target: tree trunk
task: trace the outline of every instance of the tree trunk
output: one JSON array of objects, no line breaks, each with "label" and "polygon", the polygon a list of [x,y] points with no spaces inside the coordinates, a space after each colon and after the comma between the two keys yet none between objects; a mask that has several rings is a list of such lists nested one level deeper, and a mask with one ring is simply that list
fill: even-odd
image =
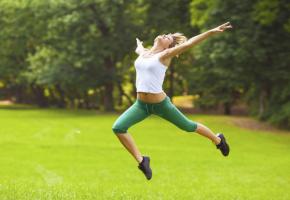
[{"label": "tree trunk", "polygon": [[13,95],[14,93],[16,101],[16,102],[21,103],[27,103],[25,102],[27,98],[25,98],[25,92],[24,94],[25,87],[21,85],[16,85],[14,89],[13,87],[13,89],[10,96],[9,95],[9,100]]},{"label": "tree trunk", "polygon": [[57,106],[60,108],[64,108],[66,106],[65,97],[65,93],[64,91],[59,84],[56,84],[55,86],[55,90],[58,92],[60,97],[57,101]]},{"label": "tree trunk", "polygon": [[111,58],[110,57],[106,57],[108,58],[105,58],[105,72],[106,76],[104,81],[105,81],[104,85],[105,89],[104,94],[104,105],[105,111],[114,111],[113,93],[113,79],[115,71],[115,69]]},{"label": "tree trunk", "polygon": [[120,94],[119,99],[120,97],[118,104],[118,105],[122,105],[122,96],[125,96],[129,102],[131,106],[133,103],[133,102],[130,97],[130,96],[125,93],[122,86],[121,81],[118,81],[117,84]]},{"label": "tree trunk", "polygon": [[262,89],[259,96],[259,117],[263,117],[263,116],[265,109],[266,92],[264,89]]},{"label": "tree trunk", "polygon": [[88,93],[85,91],[83,95],[84,102],[84,106],[86,109],[90,109],[91,107],[90,103],[90,99]]},{"label": "tree trunk", "polygon": [[105,111],[114,111],[113,98],[113,83],[111,82],[112,83],[107,82],[105,85],[104,100],[104,105]]},{"label": "tree trunk", "polygon": [[41,107],[47,107],[48,105],[46,97],[44,95],[44,88],[43,88],[39,86],[33,86],[31,87],[33,92],[35,96],[35,100],[37,105]]},{"label": "tree trunk", "polygon": [[119,91],[118,102],[118,106],[121,106],[123,103],[123,98],[122,97],[124,92],[121,83],[122,85],[121,81],[117,81],[117,87]]},{"label": "tree trunk", "polygon": [[133,91],[131,93],[132,96],[134,96],[134,99],[138,97],[136,97],[137,95],[136,82],[135,83],[136,79],[134,78],[133,77],[137,77],[136,76],[132,76],[132,77],[130,80],[130,81],[133,86]]},{"label": "tree trunk", "polygon": [[224,105],[224,114],[227,115],[231,115],[231,103],[227,102],[225,102]]},{"label": "tree trunk", "polygon": [[[113,79],[115,71],[114,62],[115,64],[114,59],[110,58],[112,57],[110,56],[104,58],[105,68],[104,72],[106,75],[104,82],[105,91],[104,92],[104,107],[105,111],[114,111],[113,92]],[[110,36],[110,30],[108,26],[105,22],[100,16],[97,9],[96,4],[92,4],[89,4],[89,8],[93,11],[95,18],[94,18],[96,26],[100,31],[102,35],[102,36],[107,37],[109,34]]]}]

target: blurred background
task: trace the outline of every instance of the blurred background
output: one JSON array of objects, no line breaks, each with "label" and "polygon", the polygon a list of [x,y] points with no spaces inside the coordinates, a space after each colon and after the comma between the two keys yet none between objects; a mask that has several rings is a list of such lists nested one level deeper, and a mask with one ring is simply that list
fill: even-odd
[{"label": "blurred background", "polygon": [[[184,33],[187,37],[191,37],[228,21],[233,25],[233,29],[214,36],[193,48],[174,60],[167,73],[163,89],[181,109],[184,101],[188,111],[210,111],[227,114],[245,114],[254,116],[285,128],[290,128],[290,11],[289,0],[244,0],[239,2],[232,0],[137,0],[133,1],[125,0],[0,0],[0,98],[3,104],[15,103],[36,105],[42,107],[78,108],[108,111],[124,110],[136,100],[134,60],[137,56],[135,50],[137,36],[147,48],[152,45],[154,39],[158,34],[180,32]],[[181,100],[180,96],[184,96],[188,100]],[[179,100],[173,98],[179,96]]]}]

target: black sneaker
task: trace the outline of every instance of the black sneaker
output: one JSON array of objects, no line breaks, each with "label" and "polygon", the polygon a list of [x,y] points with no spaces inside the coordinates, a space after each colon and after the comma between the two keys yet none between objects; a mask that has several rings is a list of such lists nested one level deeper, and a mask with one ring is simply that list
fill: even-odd
[{"label": "black sneaker", "polygon": [[230,150],[229,146],[226,142],[226,140],[223,134],[219,133],[218,135],[217,133],[217,138],[218,136],[221,140],[221,141],[217,146],[216,144],[217,149],[221,149],[220,150],[224,156],[227,156],[228,155]]},{"label": "black sneaker", "polygon": [[150,158],[145,156],[141,156],[143,157],[143,159],[141,163],[140,162],[138,168],[142,171],[148,180],[150,180],[152,177],[152,171],[150,167]]}]

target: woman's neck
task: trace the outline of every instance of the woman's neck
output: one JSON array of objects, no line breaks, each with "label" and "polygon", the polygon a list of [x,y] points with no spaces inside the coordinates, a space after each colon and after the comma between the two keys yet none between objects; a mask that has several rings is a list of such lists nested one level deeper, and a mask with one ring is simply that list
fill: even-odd
[{"label": "woman's neck", "polygon": [[164,50],[164,48],[156,45],[154,45],[150,50],[150,52],[154,54],[157,53],[158,53]]}]

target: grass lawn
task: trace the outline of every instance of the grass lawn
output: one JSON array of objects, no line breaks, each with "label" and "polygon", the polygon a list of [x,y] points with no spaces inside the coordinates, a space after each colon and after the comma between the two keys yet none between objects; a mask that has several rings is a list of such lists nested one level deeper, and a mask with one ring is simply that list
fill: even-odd
[{"label": "grass lawn", "polygon": [[223,157],[210,141],[194,133],[184,132],[168,122],[153,115],[129,129],[143,154],[150,155],[153,177],[151,181],[147,181],[142,173],[137,168],[137,164],[133,158],[121,145],[111,129],[112,124],[117,118],[118,114],[99,114],[94,111],[76,111],[37,109],[19,109],[0,109],[0,200],[10,200],[59,199],[63,200],[84,199],[134,199],[195,200],[220,199],[227,200],[276,199],[290,199],[290,133],[284,132],[253,130],[238,127],[232,122],[235,117],[200,115],[186,115],[191,119],[202,123],[208,126],[214,131],[224,133],[231,147],[230,157]]}]

